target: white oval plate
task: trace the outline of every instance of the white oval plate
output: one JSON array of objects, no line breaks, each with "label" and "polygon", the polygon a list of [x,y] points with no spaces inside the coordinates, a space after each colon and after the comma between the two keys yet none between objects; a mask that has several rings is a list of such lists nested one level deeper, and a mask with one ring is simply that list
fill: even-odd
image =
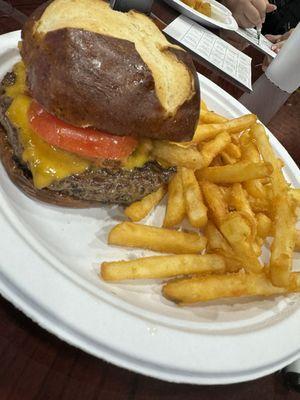
[{"label": "white oval plate", "polygon": [[[98,276],[100,261],[140,256],[151,252],[113,247],[106,245],[107,232],[123,217],[119,207],[102,207],[98,209],[76,210],[53,207],[28,199],[11,183],[0,165],[0,290],[3,296],[44,328],[77,347],[117,365],[154,377],[170,381],[203,384],[220,384],[249,380],[271,373],[300,356],[300,301],[297,295],[252,301],[242,300],[235,302],[229,300],[190,307],[177,307],[161,297],[159,283],[151,282],[116,284],[105,284]],[[231,117],[248,112],[240,103],[203,76],[199,76],[201,83],[203,97],[211,109]],[[0,79],[19,58],[17,47],[19,31],[0,36]],[[272,144],[286,165],[285,173],[294,186],[299,186],[299,170],[286,151],[270,133]],[[162,207],[148,219],[148,223],[160,223],[163,212]]]},{"label": "white oval plate", "polygon": [[211,4],[212,13],[212,17],[209,17],[201,13],[190,7],[180,0],[164,0],[165,2],[180,13],[192,19],[202,25],[213,28],[220,28],[228,30],[236,31],[238,29],[238,25],[230,10],[226,7],[215,0],[204,0]]}]

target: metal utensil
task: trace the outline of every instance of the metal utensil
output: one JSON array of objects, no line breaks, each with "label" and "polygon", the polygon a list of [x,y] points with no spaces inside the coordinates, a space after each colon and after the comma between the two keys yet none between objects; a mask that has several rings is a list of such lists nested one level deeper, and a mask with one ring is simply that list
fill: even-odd
[{"label": "metal utensil", "polygon": [[257,37],[258,45],[260,45],[261,33],[261,27],[256,27]]}]

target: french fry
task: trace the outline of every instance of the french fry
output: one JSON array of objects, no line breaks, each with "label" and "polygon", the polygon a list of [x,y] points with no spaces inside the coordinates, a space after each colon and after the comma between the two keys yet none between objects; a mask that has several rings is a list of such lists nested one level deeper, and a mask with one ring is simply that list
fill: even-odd
[{"label": "french fry", "polygon": [[256,216],[257,222],[257,234],[260,238],[264,239],[268,236],[270,236],[272,227],[272,222],[270,218],[266,215],[262,213],[258,213]]},{"label": "french fry", "polygon": [[241,152],[239,146],[233,143],[229,143],[224,149],[221,153],[221,157],[224,163],[227,164],[233,164],[237,162],[241,157]]},{"label": "french fry", "polygon": [[247,196],[240,183],[236,183],[232,185],[230,196],[230,201],[229,199],[230,206],[234,207],[236,211],[241,211],[247,214],[254,228],[256,235],[256,228],[257,224],[255,216],[252,210]]},{"label": "french fry", "polygon": [[218,183],[237,183],[242,182],[253,179],[258,179],[271,174],[273,170],[271,163],[265,163],[261,162],[259,163],[239,162],[232,165],[227,165],[218,167],[209,167],[196,171],[196,175],[198,180],[207,180],[211,182]]},{"label": "french fry", "polygon": [[224,150],[231,158],[237,159],[241,158],[241,152],[240,147],[233,143],[228,143]]},{"label": "french fry", "polygon": [[236,163],[237,161],[238,160],[232,157],[224,150],[220,153],[220,155],[223,162],[223,166],[224,165],[230,164],[231,165]]},{"label": "french fry", "polygon": [[278,160],[269,142],[269,139],[265,131],[265,128],[260,124],[255,124],[252,129],[253,135],[256,141],[257,146],[262,157],[264,161],[271,164],[273,168],[273,171],[271,175],[272,186],[273,190],[274,196],[277,196],[288,189],[288,185],[283,176],[281,169],[281,164]]},{"label": "french fry", "polygon": [[298,207],[300,206],[300,190],[299,188],[297,189],[290,189],[290,193],[291,197],[295,202]]},{"label": "french fry", "polygon": [[292,258],[295,245],[296,233],[295,225],[296,221],[295,208],[291,199],[283,191],[283,194],[275,199],[275,204],[274,239],[271,246],[270,273],[271,282],[276,286],[288,287],[292,264]]},{"label": "french fry", "polygon": [[203,144],[202,146],[198,148],[203,158],[203,163],[202,167],[208,167],[214,158],[231,142],[231,140],[230,136],[227,132],[223,132],[218,135],[213,139],[210,141]]},{"label": "french fry", "polygon": [[257,236],[256,239],[256,244],[260,250],[259,254],[260,252],[261,254],[261,249],[264,243],[264,239],[261,239],[263,238]]},{"label": "french fry", "polygon": [[201,112],[204,111],[208,111],[208,109],[205,101],[202,99],[200,103],[200,106]]},{"label": "french fry", "polygon": [[251,241],[252,232],[250,227],[248,223],[243,215],[237,212],[232,212],[224,219],[220,225],[220,230],[229,243],[233,249],[235,253],[243,262],[244,268],[249,272],[259,272],[262,268],[262,266],[257,258],[256,254],[253,248],[253,244]]},{"label": "french fry", "polygon": [[202,255],[194,255],[188,254],[186,255],[164,256],[156,256],[148,257],[127,261],[103,262],[101,266],[101,275],[104,280],[109,281],[119,281],[133,279],[160,279],[182,275],[209,273],[219,272],[225,272],[226,266],[224,259],[219,255],[212,254]]},{"label": "french fry", "polygon": [[193,254],[201,252],[206,246],[207,241],[205,237],[196,233],[171,230],[162,228],[137,224],[130,222],[124,222],[117,225],[110,231],[108,239],[109,244],[131,247],[143,248],[164,253],[185,254]]},{"label": "french fry", "polygon": [[300,230],[297,230],[296,233],[295,246],[294,250],[298,252],[300,251]]},{"label": "french fry", "polygon": [[201,2],[198,0],[196,3],[195,7],[196,11],[197,11],[209,17],[211,17],[211,4],[207,2]]},{"label": "french fry", "polygon": [[265,178],[261,178],[260,180],[263,185],[267,185],[271,186],[271,178],[269,177],[263,177]]},{"label": "french fry", "polygon": [[217,225],[219,226],[222,221],[228,213],[228,208],[226,203],[224,199],[224,195],[221,189],[216,185],[210,182],[202,181],[200,184],[206,204],[210,212],[210,216]]},{"label": "french fry", "polygon": [[182,183],[185,202],[186,212],[189,220],[192,226],[200,228],[204,226],[207,222],[207,209],[203,202],[202,194],[198,183],[193,171],[189,169],[183,167],[181,170]]},{"label": "french fry", "polygon": [[233,142],[234,144],[239,146],[240,142],[239,140],[240,136],[240,132],[235,132],[237,133],[231,133],[232,144]]},{"label": "french fry", "polygon": [[219,185],[218,187],[224,198],[224,201],[228,203],[228,201],[230,194],[231,189],[230,186],[223,186]]},{"label": "french fry", "polygon": [[251,196],[249,196],[249,201],[251,208],[254,212],[255,213],[264,213],[268,215],[271,213],[269,201],[265,198],[255,198]]},{"label": "french fry", "polygon": [[244,161],[253,162],[260,162],[261,158],[258,150],[256,146],[249,136],[249,134],[243,134],[240,138],[241,157]]},{"label": "french fry", "polygon": [[227,121],[228,121],[228,119],[212,111],[201,110],[200,118],[201,122],[202,123],[206,124],[217,123],[223,123]]},{"label": "french fry", "polygon": [[225,260],[226,264],[226,272],[232,272],[237,271],[244,267],[241,260],[235,254],[233,250],[229,244],[221,233],[211,221],[209,221],[205,228],[204,232],[207,239],[207,249],[208,253],[214,253],[222,255]]},{"label": "french fry", "polygon": [[[252,246],[253,250],[256,256],[259,257],[261,256],[262,252],[261,245],[262,247],[262,245],[259,240],[258,241],[256,237],[256,239],[253,241]],[[258,240],[259,238],[260,239],[259,237]]]},{"label": "french fry", "polygon": [[183,2],[187,5],[192,8],[194,8],[196,4],[196,0],[183,0]]},{"label": "french fry", "polygon": [[[242,153],[242,160],[248,162],[254,162],[256,163],[261,161],[260,155],[256,146],[251,139],[249,135],[242,135],[241,140],[240,138]],[[256,179],[257,180],[251,180],[244,182],[244,188],[247,190],[248,194],[256,198],[266,198],[266,192],[263,185],[261,181]]]},{"label": "french fry", "polygon": [[283,160],[279,158],[277,159],[278,161],[278,165],[280,169],[284,168],[285,166],[285,164]]},{"label": "french fry", "polygon": [[246,181],[243,183],[243,185],[248,194],[253,197],[260,199],[266,199],[267,195],[266,190],[264,186],[261,181],[262,180],[256,179],[252,180]]},{"label": "french fry", "polygon": [[208,3],[201,0],[183,0],[184,3],[190,7],[203,14],[210,17],[211,15],[211,5]]},{"label": "french fry", "polygon": [[250,216],[254,218],[254,214],[252,210],[246,194],[242,187],[241,183],[236,183],[232,185],[230,195],[230,205],[234,207],[237,211],[242,211],[249,214]]},{"label": "french fry", "polygon": [[165,228],[169,228],[179,224],[183,219],[185,215],[185,202],[182,183],[181,173],[178,171],[170,181],[168,187],[168,197],[166,211],[164,220],[163,225]]},{"label": "french fry", "polygon": [[216,156],[212,161],[210,165],[211,166],[223,166],[224,164],[221,157],[221,153],[220,155]]},{"label": "french fry", "polygon": [[174,165],[181,166],[192,169],[197,169],[202,168],[204,164],[204,160],[202,156],[199,152],[195,147],[183,147],[179,145],[165,141],[153,141],[154,146],[152,151],[152,155],[156,158],[161,160],[172,166]]},{"label": "french fry", "polygon": [[124,210],[125,215],[132,221],[136,222],[141,220],[147,216],[152,210],[162,199],[166,193],[166,188],[162,185],[158,190],[146,196],[141,200],[133,203]]},{"label": "french fry", "polygon": [[299,273],[292,273],[292,283],[286,288],[282,288],[274,286],[272,284],[264,273],[254,274],[247,274],[243,270],[235,273],[207,275],[208,276],[177,279],[167,282],[163,288],[163,295],[168,299],[172,301],[183,305],[225,298],[236,298],[252,296],[268,296],[285,293],[296,292],[300,292],[299,279]]},{"label": "french fry", "polygon": [[264,243],[264,239],[258,236],[256,237],[256,241],[258,245],[258,246],[262,247]]},{"label": "french fry", "polygon": [[229,255],[233,255],[233,251],[231,247],[224,237],[214,224],[210,221],[208,221],[204,231],[205,235],[207,238],[207,250],[211,252],[219,251],[220,250],[225,252],[223,253],[228,253]]},{"label": "french fry", "polygon": [[238,118],[232,119],[228,121],[223,123],[213,124],[199,124],[196,130],[195,134],[192,141],[197,143],[204,140],[212,139],[220,133],[226,131],[229,133],[233,133],[240,132],[246,129],[251,127],[256,121],[257,117],[253,114],[249,114]]},{"label": "french fry", "polygon": [[[229,297],[262,296],[300,292],[300,272],[292,272],[292,261],[293,251],[300,251],[300,231],[296,231],[296,207],[300,205],[300,189],[291,188],[284,177],[282,169],[284,164],[273,151],[264,127],[258,122],[256,115],[250,114],[230,120],[207,109],[205,102],[200,103],[200,120],[192,141],[179,143],[168,141],[151,140],[150,155],[164,166],[177,166],[177,172],[169,182],[167,208],[162,228],[137,224],[132,222],[123,222],[114,227],[109,234],[108,244],[141,248],[173,255],[146,257],[128,261],[103,262],[101,266],[101,277],[107,281],[121,281],[131,279],[161,279],[178,277],[164,284],[163,293],[166,298],[181,304],[187,304]],[[126,208],[125,213],[133,222],[143,219],[163,197],[166,189],[161,189]],[[205,234],[168,229],[180,224],[186,215],[194,228],[203,228]],[[272,236],[270,263],[264,266],[260,259],[266,238]],[[203,6],[203,0],[184,0],[195,8]]]},{"label": "french fry", "polygon": [[240,133],[239,138],[239,144],[242,148],[242,146],[246,146],[252,139],[252,137],[250,135],[251,128],[249,128]]},{"label": "french fry", "polygon": [[290,280],[289,289],[294,292],[298,292],[300,287],[300,273],[298,272],[292,272],[290,278]]}]

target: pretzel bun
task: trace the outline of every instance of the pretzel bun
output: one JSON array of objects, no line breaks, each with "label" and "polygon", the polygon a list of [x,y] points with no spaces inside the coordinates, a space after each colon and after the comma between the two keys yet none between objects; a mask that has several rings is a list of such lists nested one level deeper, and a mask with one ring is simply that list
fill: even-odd
[{"label": "pretzel bun", "polygon": [[43,5],[28,19],[22,32],[22,56],[26,66],[27,82],[29,93],[49,112],[68,123],[82,127],[90,127],[113,134],[164,139],[175,141],[183,141],[192,139],[199,116],[200,93],[198,80],[194,65],[189,55],[179,47],[169,43],[149,17],[135,11],[124,13],[112,10],[107,2],[99,0],[54,0]]}]

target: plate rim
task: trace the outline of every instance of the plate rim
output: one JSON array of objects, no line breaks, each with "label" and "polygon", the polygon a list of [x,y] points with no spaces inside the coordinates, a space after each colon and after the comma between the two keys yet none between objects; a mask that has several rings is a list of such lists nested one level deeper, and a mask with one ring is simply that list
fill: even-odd
[{"label": "plate rim", "polygon": [[[210,384],[231,383],[254,379],[272,372],[285,365],[297,358],[300,352],[300,347],[296,353],[291,355],[280,363],[266,368],[262,371],[258,371],[248,372],[246,376],[244,375],[217,377],[207,377],[195,376],[191,373],[183,378],[182,375],[176,377],[176,374],[165,371],[164,369],[158,370],[156,365],[154,369],[146,363],[138,364],[132,364],[126,354],[124,360],[119,358],[115,360],[107,354],[100,354],[99,349],[96,353],[88,344],[77,339],[71,338],[69,334],[69,328],[64,332],[43,319],[40,314],[34,312],[34,310],[42,305],[36,304],[33,310],[18,296],[18,292],[14,291],[9,284],[4,285],[3,270],[2,277],[0,284],[0,290],[8,300],[26,313],[29,317],[52,333],[56,334],[57,336],[81,349],[115,364],[153,377],[173,382],[204,384]],[[232,97],[222,89],[213,84],[206,77],[200,77],[203,82],[207,81],[224,96],[232,99]],[[0,42],[8,37],[16,42],[19,31],[0,36]],[[287,152],[275,137],[271,134],[270,138],[277,143],[278,148],[286,156]],[[299,173],[299,170],[292,158],[288,155],[289,163],[289,167]],[[32,303],[33,304],[35,300],[28,298]],[[49,317],[51,322],[51,314]],[[237,101],[233,99],[235,103]],[[20,287],[19,292],[21,293]]]},{"label": "plate rim", "polygon": [[[228,16],[231,20],[231,24],[227,24],[205,15],[194,9],[186,4],[181,0],[164,0],[169,6],[175,9],[180,13],[200,24],[203,25],[214,28],[219,28],[228,30],[233,31],[238,31],[238,26],[237,22],[228,8],[223,5],[219,8],[225,8],[229,12]],[[215,6],[216,7],[215,3],[211,3]]]}]

